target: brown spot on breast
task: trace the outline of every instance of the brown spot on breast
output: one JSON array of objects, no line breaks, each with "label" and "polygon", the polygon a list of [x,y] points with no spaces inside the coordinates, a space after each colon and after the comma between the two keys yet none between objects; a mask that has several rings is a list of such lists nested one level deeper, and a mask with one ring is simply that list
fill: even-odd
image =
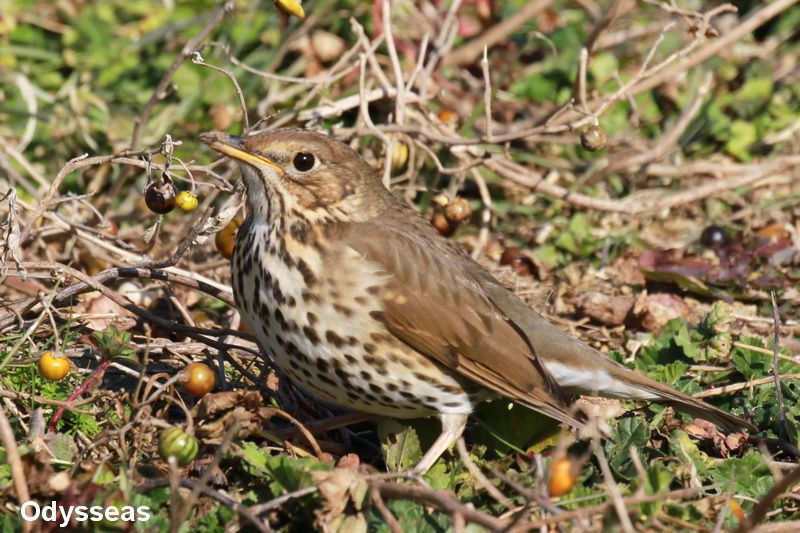
[{"label": "brown spot on breast", "polygon": [[333,308],[338,312],[346,317],[350,317],[353,315],[353,311],[349,308],[343,305],[337,303],[333,303]]},{"label": "brown spot on breast", "polygon": [[318,373],[316,378],[323,382],[334,387],[338,386],[337,385],[336,381],[331,378],[325,374],[321,373]]},{"label": "brown spot on breast", "polygon": [[283,314],[280,309],[276,307],[274,311],[274,315],[275,319],[284,331],[288,329],[288,324]]},{"label": "brown spot on breast", "polygon": [[380,371],[384,370],[387,364],[385,360],[379,358],[371,355],[365,354],[363,357],[363,361],[370,366],[376,368]]},{"label": "brown spot on breast", "polygon": [[419,372],[415,372],[414,371],[413,376],[417,379],[424,382],[435,385],[439,382],[430,376],[423,374]]},{"label": "brown spot on breast", "polygon": [[349,374],[341,368],[335,368],[334,373],[339,377],[342,382],[349,384],[350,382],[351,375]]},{"label": "brown spot on breast", "polygon": [[301,293],[301,296],[306,303],[321,303],[322,300],[320,296],[307,290],[303,289]]},{"label": "brown spot on breast", "polygon": [[303,259],[299,258],[297,263],[297,267],[301,274],[307,287],[315,284],[317,280],[316,277],[307,262]]},{"label": "brown spot on breast", "polygon": [[312,312],[308,312],[306,316],[309,325],[312,326],[316,324],[318,320],[317,316]]},{"label": "brown spot on breast", "polygon": [[374,395],[368,392],[364,391],[363,395],[366,400],[373,403],[379,403],[378,398]]},{"label": "brown spot on breast", "polygon": [[364,351],[368,353],[369,354],[373,354],[376,352],[377,348],[375,344],[369,343],[365,343],[363,346]]},{"label": "brown spot on breast", "polygon": [[416,361],[411,359],[412,358],[404,357],[400,359],[400,363],[406,368],[410,370],[416,367]]},{"label": "brown spot on breast", "polygon": [[319,344],[320,339],[316,331],[312,327],[306,326],[303,328],[303,332],[306,337],[311,343],[315,345]]},{"label": "brown spot on breast", "polygon": [[270,312],[268,307],[263,301],[259,303],[259,318],[263,326],[268,326],[270,322]]},{"label": "brown spot on breast", "polygon": [[464,390],[456,386],[444,384],[444,383],[437,382],[432,384],[438,389],[446,393],[455,394],[460,394]]},{"label": "brown spot on breast", "polygon": [[375,343],[380,344],[384,344],[393,346],[397,342],[394,336],[388,333],[382,332],[374,332],[370,333],[370,337]]},{"label": "brown spot on breast", "polygon": [[[285,347],[287,354],[288,354],[310,365],[310,359],[306,354],[299,350],[297,346],[292,342],[288,342]],[[279,341],[281,340],[279,336]]]},{"label": "brown spot on breast", "polygon": [[277,303],[278,305],[282,305],[285,301],[283,294],[278,284],[274,284],[272,294],[274,299]]},{"label": "brown spot on breast", "polygon": [[335,332],[331,330],[327,330],[325,336],[327,341],[335,345],[337,348],[341,348],[345,344],[345,340],[341,337]]},{"label": "brown spot on breast", "polygon": [[309,229],[308,223],[304,222],[294,222],[290,229],[290,233],[293,238],[299,242],[305,243],[306,239],[308,235]]}]

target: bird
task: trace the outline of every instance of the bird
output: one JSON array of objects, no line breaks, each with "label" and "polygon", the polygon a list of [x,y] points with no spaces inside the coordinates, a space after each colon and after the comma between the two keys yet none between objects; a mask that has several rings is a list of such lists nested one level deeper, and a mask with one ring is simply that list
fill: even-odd
[{"label": "bird", "polygon": [[482,401],[503,396],[565,424],[579,427],[585,422],[571,400],[583,395],[662,403],[732,431],[758,431],[752,424],[728,412],[687,395],[617,363],[561,329],[535,311],[469,256],[463,247],[439,234],[416,210],[386,189],[377,171],[352,148],[326,134],[302,129],[280,128],[236,136],[220,132],[202,133],[199,140],[239,164],[245,188],[248,216],[239,228],[231,266],[232,289],[241,317],[274,364],[298,386],[314,396],[352,409],[399,419],[438,416],[442,432],[412,471],[424,474],[463,434],[471,411]]}]

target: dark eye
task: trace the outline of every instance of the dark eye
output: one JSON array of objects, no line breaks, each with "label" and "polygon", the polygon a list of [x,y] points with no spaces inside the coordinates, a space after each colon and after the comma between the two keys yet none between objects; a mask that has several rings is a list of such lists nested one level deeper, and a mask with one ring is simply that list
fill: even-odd
[{"label": "dark eye", "polygon": [[315,158],[313,154],[305,152],[300,152],[295,155],[293,160],[293,164],[296,169],[301,172],[305,172],[311,170],[315,163]]}]

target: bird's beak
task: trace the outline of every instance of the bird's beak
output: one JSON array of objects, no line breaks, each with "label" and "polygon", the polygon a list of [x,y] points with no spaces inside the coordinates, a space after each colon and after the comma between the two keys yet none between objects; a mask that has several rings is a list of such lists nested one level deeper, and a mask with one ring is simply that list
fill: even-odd
[{"label": "bird's beak", "polygon": [[243,138],[219,132],[207,132],[199,135],[199,139],[215,150],[227,156],[254,166],[267,166],[273,169],[279,174],[283,174],[284,170],[276,163],[263,155],[258,155],[250,152],[243,146]]}]

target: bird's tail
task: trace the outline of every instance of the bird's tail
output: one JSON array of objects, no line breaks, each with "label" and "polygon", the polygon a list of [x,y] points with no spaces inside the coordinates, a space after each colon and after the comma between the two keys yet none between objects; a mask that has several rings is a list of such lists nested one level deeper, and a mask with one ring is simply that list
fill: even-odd
[{"label": "bird's tail", "polygon": [[571,394],[593,395],[630,400],[652,401],[671,406],[677,410],[710,421],[730,431],[739,431],[746,429],[751,432],[759,431],[753,425],[741,418],[703,401],[692,397],[614,362],[585,344],[574,341],[580,344],[580,349],[572,352],[567,357],[542,357],[547,368],[562,388]]},{"label": "bird's tail", "polygon": [[675,390],[668,386],[650,379],[642,375],[620,366],[623,371],[618,375],[618,379],[642,391],[652,400],[672,407],[677,410],[693,416],[707,420],[730,431],[740,431],[745,429],[753,433],[759,431],[753,424],[724,410],[698,399]]}]

